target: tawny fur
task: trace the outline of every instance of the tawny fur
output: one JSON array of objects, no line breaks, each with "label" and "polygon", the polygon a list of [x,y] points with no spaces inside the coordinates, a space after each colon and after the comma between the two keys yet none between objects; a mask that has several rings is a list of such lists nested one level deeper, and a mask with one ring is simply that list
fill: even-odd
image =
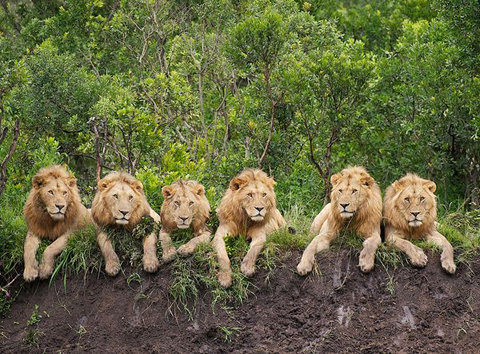
[{"label": "tawny fur", "polygon": [[[104,257],[106,262],[105,269],[108,275],[115,276],[120,271],[120,262],[107,235],[101,228],[107,226],[111,226],[123,228],[129,232],[146,216],[150,216],[156,223],[160,222],[160,217],[156,212],[152,210],[145,196],[142,183],[132,176],[124,172],[113,172],[102,178],[98,183],[98,190],[93,201],[91,210],[93,219],[97,225],[97,241]],[[159,264],[156,254],[156,249],[157,235],[153,232],[144,239],[144,252],[143,261],[144,269],[149,272],[154,272],[159,268]],[[129,218],[125,224],[118,224],[116,216],[123,209],[127,209]]]},{"label": "tawny fur", "polygon": [[442,249],[441,262],[444,269],[449,273],[454,273],[456,269],[453,258],[453,248],[446,238],[436,230],[437,210],[436,198],[434,194],[436,187],[435,183],[429,180],[424,179],[414,174],[409,173],[400,179],[392,183],[386,190],[384,201],[384,216],[386,240],[387,244],[397,248],[406,253],[413,265],[420,267],[426,266],[427,261],[427,257],[421,249],[407,240],[417,240],[423,238],[434,243]]},{"label": "tawny fur", "polygon": [[241,269],[246,276],[254,275],[256,259],[263,247],[268,235],[286,224],[284,218],[276,207],[276,198],[274,190],[275,181],[264,172],[258,169],[246,169],[230,181],[230,185],[220,203],[217,212],[220,223],[212,243],[216,251],[220,269],[218,276],[220,284],[225,287],[229,287],[232,281],[230,264],[223,239],[228,235],[235,236],[241,234],[252,240],[249,251],[242,262]]},{"label": "tawny fur", "polygon": [[110,190],[118,184],[123,183],[131,187],[132,191],[136,194],[137,198],[134,199],[132,205],[133,211],[128,223],[124,228],[131,231],[144,216],[149,215],[150,207],[144,194],[141,182],[129,174],[124,172],[112,172],[99,181],[99,188],[92,203],[92,207],[91,210],[93,219],[97,225],[102,226],[115,225],[115,220],[112,213],[112,208],[111,201],[107,200],[106,196]]},{"label": "tawny fur", "polygon": [[[25,267],[24,278],[28,281],[32,281],[39,276],[43,279],[47,278],[52,272],[55,258],[66,246],[67,240],[73,232],[91,223],[89,212],[81,202],[75,178],[63,167],[59,165],[54,165],[39,170],[32,180],[32,187],[24,207],[24,215],[28,229],[28,233],[25,241],[24,252]],[[35,255],[41,239],[49,239],[54,242],[45,250],[39,267]],[[54,220],[47,210],[59,203],[66,206],[62,220]]]},{"label": "tawny fur", "polygon": [[[331,177],[333,189],[331,193],[331,203],[326,205],[313,221],[310,232],[317,235],[311,242],[303,253],[301,261],[297,267],[299,274],[304,275],[312,270],[316,253],[328,248],[330,244],[338,235],[343,228],[354,232],[365,240],[363,249],[360,255],[359,266],[363,272],[367,272],[373,269],[376,249],[381,242],[380,233],[380,226],[382,215],[382,202],[380,189],[376,182],[363,167],[356,166],[347,168]],[[347,205],[345,214],[341,204]]]},{"label": "tawny fur", "polygon": [[[385,192],[384,205],[384,218],[386,226],[390,226],[407,235],[412,239],[418,239],[435,230],[435,223],[437,219],[437,204],[435,194],[429,189],[422,185],[432,181],[425,180],[414,174],[409,173],[388,187]],[[404,196],[406,187],[411,187],[418,191],[420,189],[422,190],[427,203],[423,203],[418,206],[424,214],[423,222],[421,226],[417,227],[411,227],[402,212],[405,208],[402,197],[412,197],[413,192],[409,192]]]},{"label": "tawny fur", "polygon": [[208,229],[206,225],[210,212],[210,206],[205,194],[205,189],[201,184],[196,181],[190,180],[179,180],[170,185],[162,188],[164,199],[160,214],[162,225],[160,233],[160,239],[162,246],[164,262],[168,262],[174,258],[177,251],[171,241],[170,234],[175,230],[179,228],[191,228],[195,236],[187,243],[179,247],[178,252],[182,255],[190,255],[200,243],[209,243],[211,233]]}]

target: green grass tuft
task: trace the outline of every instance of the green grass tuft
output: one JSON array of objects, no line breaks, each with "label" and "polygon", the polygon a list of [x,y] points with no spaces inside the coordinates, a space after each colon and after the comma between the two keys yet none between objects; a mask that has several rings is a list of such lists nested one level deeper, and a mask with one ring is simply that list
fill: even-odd
[{"label": "green grass tuft", "polygon": [[[225,289],[220,286],[216,277],[218,265],[213,249],[210,244],[203,244],[198,247],[193,255],[186,258],[177,257],[174,261],[172,267],[172,280],[169,292],[175,306],[184,311],[192,318],[195,312],[197,300],[201,291],[205,289],[209,290],[211,297],[211,306],[213,312],[217,304],[223,307],[233,304],[237,304],[241,303],[252,293],[251,289],[253,285],[246,279],[240,271],[239,266],[236,262],[232,262],[233,280],[233,284],[229,289]],[[229,247],[230,251],[238,252],[239,250],[244,248],[243,242],[232,239],[229,243]]]}]

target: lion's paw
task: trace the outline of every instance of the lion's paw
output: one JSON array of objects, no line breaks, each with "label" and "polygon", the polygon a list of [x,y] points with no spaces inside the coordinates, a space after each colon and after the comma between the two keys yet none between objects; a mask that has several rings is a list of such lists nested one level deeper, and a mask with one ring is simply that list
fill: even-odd
[{"label": "lion's paw", "polygon": [[34,281],[38,276],[39,274],[38,263],[35,263],[33,266],[25,267],[23,275],[25,281],[30,282]]},{"label": "lion's paw", "polygon": [[160,264],[156,256],[149,256],[151,257],[144,256],[143,259],[143,266],[145,271],[151,273],[153,273],[157,271],[158,269]]},{"label": "lion's paw", "polygon": [[454,258],[449,255],[445,255],[442,253],[441,259],[441,263],[442,267],[446,272],[450,274],[454,274],[456,270],[456,266],[453,260],[453,259]]},{"label": "lion's paw", "polygon": [[218,280],[220,284],[223,288],[229,288],[232,284],[232,275],[230,271],[219,271],[217,275]]},{"label": "lion's paw", "polygon": [[118,257],[116,259],[112,260],[107,260],[106,262],[105,269],[106,273],[110,276],[116,276],[119,272],[121,268],[120,263]]},{"label": "lion's paw", "polygon": [[359,258],[359,266],[361,271],[365,273],[370,272],[374,267],[374,257],[372,257],[370,253],[364,250],[361,251]]},{"label": "lion's paw", "polygon": [[179,255],[183,256],[187,256],[191,255],[194,251],[195,247],[191,245],[187,244],[183,244],[185,245],[180,246],[177,251]]},{"label": "lion's paw", "polygon": [[303,258],[300,263],[297,266],[297,270],[298,274],[303,276],[311,272],[313,268],[313,262],[307,260],[303,260]]},{"label": "lion's paw", "polygon": [[418,247],[415,247],[415,249],[413,253],[410,258],[411,264],[417,267],[421,267],[422,268],[426,266],[428,259],[426,255],[423,250]]},{"label": "lion's paw", "polygon": [[43,261],[42,261],[39,267],[39,278],[42,279],[47,279],[49,278],[53,271],[53,262]]},{"label": "lion's paw", "polygon": [[176,258],[176,251],[175,247],[172,247],[168,248],[163,251],[162,258],[163,262],[166,263],[170,262]]},{"label": "lion's paw", "polygon": [[242,262],[241,265],[241,272],[247,277],[251,277],[255,272],[255,265],[254,263],[246,262]]}]

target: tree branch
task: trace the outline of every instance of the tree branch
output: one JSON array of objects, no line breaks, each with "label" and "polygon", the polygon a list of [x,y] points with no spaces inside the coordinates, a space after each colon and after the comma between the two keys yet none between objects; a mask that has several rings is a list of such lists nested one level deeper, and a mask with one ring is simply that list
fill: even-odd
[{"label": "tree branch", "polygon": [[7,165],[10,160],[12,157],[14,152],[15,152],[20,130],[20,121],[18,118],[15,122],[13,134],[13,139],[8,152],[0,166],[0,195],[2,195],[6,185],[7,179]]}]

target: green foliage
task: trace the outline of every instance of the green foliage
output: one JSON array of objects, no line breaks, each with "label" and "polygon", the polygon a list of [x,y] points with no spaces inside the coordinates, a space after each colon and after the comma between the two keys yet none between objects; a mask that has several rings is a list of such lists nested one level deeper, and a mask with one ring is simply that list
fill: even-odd
[{"label": "green foliage", "polygon": [[[201,245],[195,251],[194,255],[188,258],[176,258],[172,267],[172,280],[169,292],[173,300],[173,305],[187,312],[191,319],[194,314],[197,300],[201,290],[205,289],[209,290],[211,297],[211,305],[213,311],[218,303],[222,308],[228,305],[242,303],[252,292],[252,285],[243,275],[240,271],[239,264],[234,264],[232,268],[233,272],[233,284],[228,290],[221,287],[217,280],[216,273],[218,266],[212,247],[209,245]],[[235,253],[240,252],[244,254],[244,248],[230,241],[228,249],[230,253]]]},{"label": "green foliage", "polygon": [[43,316],[39,312],[39,308],[36,303],[29,319],[27,321],[27,331],[26,335],[24,339],[25,344],[29,347],[38,347],[38,342],[39,338],[42,334],[42,332],[38,330],[38,326]]},{"label": "green foliage", "polygon": [[66,287],[66,276],[71,273],[78,274],[99,271],[101,270],[103,259],[96,241],[96,232],[95,227],[91,226],[91,227],[75,232],[69,239],[66,248],[58,257],[55,264],[55,268],[50,279],[50,284],[55,278],[55,277],[61,274],[64,276],[64,284]]}]

